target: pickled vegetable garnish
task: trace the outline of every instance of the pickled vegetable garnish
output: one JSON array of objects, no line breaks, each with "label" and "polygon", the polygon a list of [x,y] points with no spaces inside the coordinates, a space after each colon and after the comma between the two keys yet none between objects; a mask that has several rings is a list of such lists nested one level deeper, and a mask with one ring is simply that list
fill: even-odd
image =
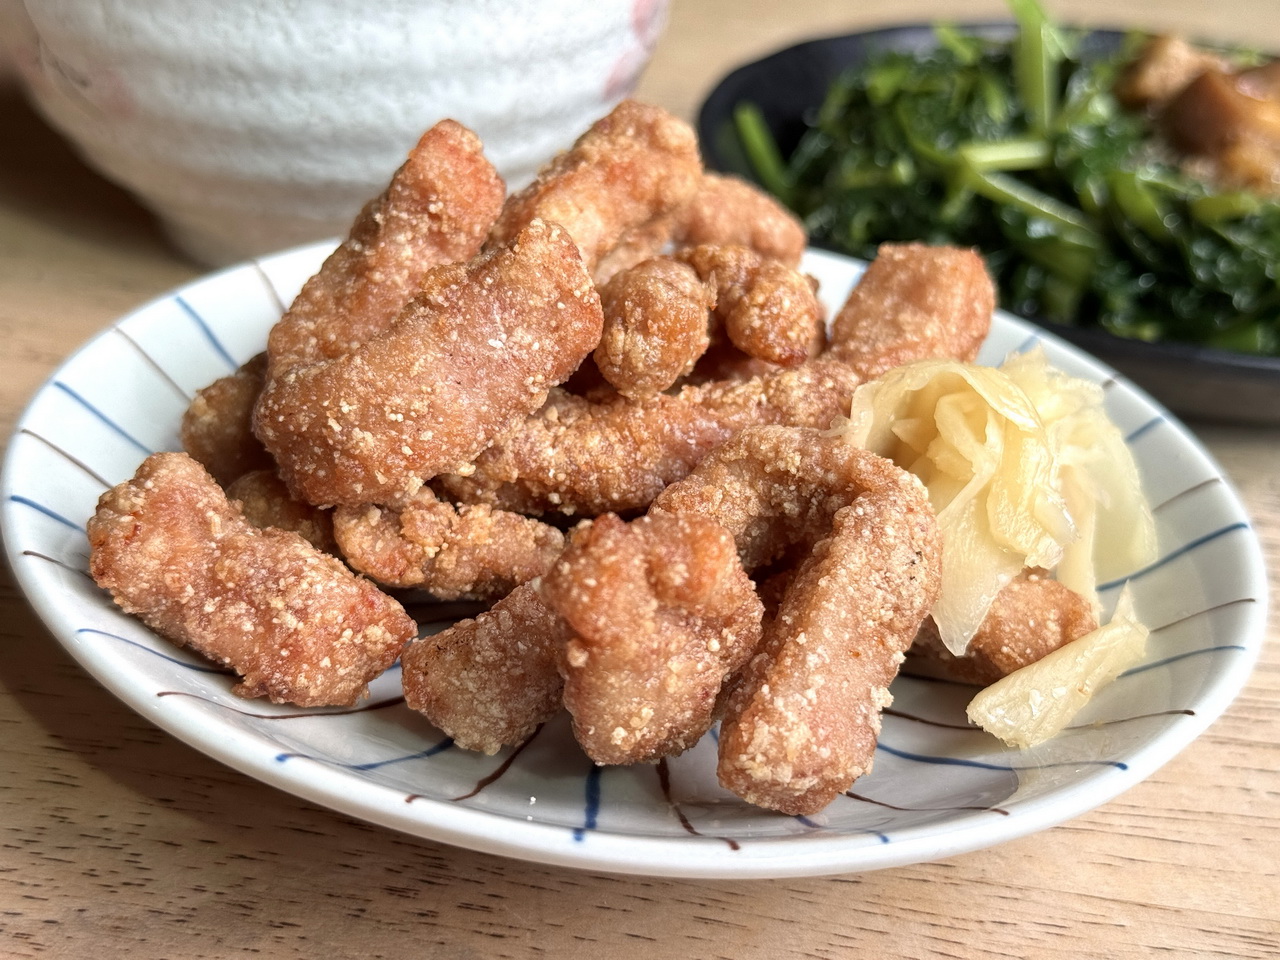
[{"label": "pickled vegetable garnish", "polygon": [[947,360],[926,360],[902,366],[857,390],[844,431],[851,441],[889,458],[921,478],[929,492],[943,536],[943,586],[932,615],[945,646],[962,655],[999,591],[1025,568],[1056,569],[1058,578],[1096,606],[1097,577],[1118,578],[1155,558],[1154,525],[1135,464],[1117,427],[1107,418],[1098,386],[1052,369],[1038,349],[993,368]]},{"label": "pickled vegetable garnish", "polygon": [[1099,690],[1142,658],[1149,632],[1135,614],[1131,592],[1126,585],[1120,596],[1110,622],[983,689],[970,703],[966,711],[970,721],[1014,747],[1029,748],[1059,734]]}]

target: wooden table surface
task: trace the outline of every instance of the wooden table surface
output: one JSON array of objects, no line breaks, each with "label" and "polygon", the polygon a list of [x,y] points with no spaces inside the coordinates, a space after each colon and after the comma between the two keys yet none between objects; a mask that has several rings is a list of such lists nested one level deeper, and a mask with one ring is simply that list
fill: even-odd
[{"label": "wooden table surface", "polygon": [[[1154,776],[1091,813],[1016,842],[942,861],[860,875],[777,881],[691,881],[600,876],[473,853],[366,825],[258,783],[181,744],[118,702],[75,664],[33,615],[5,570],[0,590],[0,957],[399,957],[814,957],[867,956],[1280,957],[1280,633],[1274,613],[1263,656],[1244,692],[1210,730]],[[0,341],[0,435],[6,436],[31,393],[75,346],[138,303],[196,275],[135,202],[90,171],[0,80]],[[1002,15],[999,3],[814,0],[681,0],[639,93],[690,118],[704,94],[727,68],[798,39],[891,22]],[[1101,2],[1055,3],[1058,16],[1095,24],[1144,23],[1280,49],[1280,22],[1274,0]],[[1192,423],[1192,428],[1226,467],[1253,515],[1274,574],[1280,570],[1280,430]]]}]

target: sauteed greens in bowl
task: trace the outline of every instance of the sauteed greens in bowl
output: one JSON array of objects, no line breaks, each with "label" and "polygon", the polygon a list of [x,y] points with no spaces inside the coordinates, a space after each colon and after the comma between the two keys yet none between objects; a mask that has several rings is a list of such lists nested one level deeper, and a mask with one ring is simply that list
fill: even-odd
[{"label": "sauteed greens in bowl", "polygon": [[931,44],[872,46],[828,87],[821,106],[806,113],[807,128],[790,150],[751,99],[735,103],[734,122],[743,153],[757,179],[804,217],[817,243],[868,258],[879,242],[910,239],[977,246],[1000,284],[1002,307],[1038,319],[1079,326],[1097,325],[1113,334],[1142,341],[1180,341],[1266,357],[1280,354],[1280,70],[1255,56],[1202,50],[1170,38],[1072,31],[1051,23],[1034,0],[1010,0],[1018,28],[966,30],[935,24]]}]

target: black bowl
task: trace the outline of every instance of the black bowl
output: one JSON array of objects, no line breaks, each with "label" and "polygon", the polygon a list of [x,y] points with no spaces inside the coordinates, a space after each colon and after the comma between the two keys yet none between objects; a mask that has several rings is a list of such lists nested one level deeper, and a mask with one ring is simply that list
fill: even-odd
[{"label": "black bowl", "polygon": [[[734,70],[714,88],[700,109],[697,124],[705,160],[710,168],[756,179],[739,145],[733,123],[733,111],[740,102],[751,101],[760,109],[784,156],[794,149],[833,81],[845,70],[862,62],[871,52],[881,50],[926,51],[937,45],[931,25],[913,24],[808,41],[787,48]],[[1101,329],[1066,325],[1028,318],[1111,365],[1177,413],[1192,417],[1262,424],[1280,424],[1280,358],[1254,356],[1178,342],[1149,343],[1117,337]],[[1087,35],[1084,50],[1101,54],[1116,49],[1124,34],[1100,29]],[[1011,23],[961,24],[966,31],[997,39],[1009,38],[1017,28]]]}]

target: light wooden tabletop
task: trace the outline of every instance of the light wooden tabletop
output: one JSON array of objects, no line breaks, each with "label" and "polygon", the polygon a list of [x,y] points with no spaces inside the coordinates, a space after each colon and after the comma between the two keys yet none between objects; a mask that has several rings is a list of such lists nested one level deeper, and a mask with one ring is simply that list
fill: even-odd
[{"label": "light wooden tabletop", "polygon": [[[256,782],[187,747],[118,702],[75,664],[38,621],[5,571],[0,576],[0,957],[174,958],[197,957],[818,957],[865,956],[1280,957],[1280,631],[1275,614],[1262,658],[1244,692],[1211,729],[1155,775],[1118,798],[1064,825],[992,849],[910,867],[823,879],[717,882],[601,876],[508,860],[424,841],[350,819]],[[72,349],[131,307],[199,273],[169,247],[149,216],[125,194],[94,174],[0,80],[0,341],[0,429],[5,437],[34,390]],[[802,38],[895,22],[1001,16],[1000,3],[882,0],[681,0],[638,94],[690,118],[716,78],[740,62]],[[1064,0],[1054,6],[1060,18],[1096,24],[1140,23],[1280,49],[1275,0],[1208,4],[1198,0]],[[1190,424],[1226,468],[1252,513],[1276,583],[1280,561],[1280,430]]]}]

